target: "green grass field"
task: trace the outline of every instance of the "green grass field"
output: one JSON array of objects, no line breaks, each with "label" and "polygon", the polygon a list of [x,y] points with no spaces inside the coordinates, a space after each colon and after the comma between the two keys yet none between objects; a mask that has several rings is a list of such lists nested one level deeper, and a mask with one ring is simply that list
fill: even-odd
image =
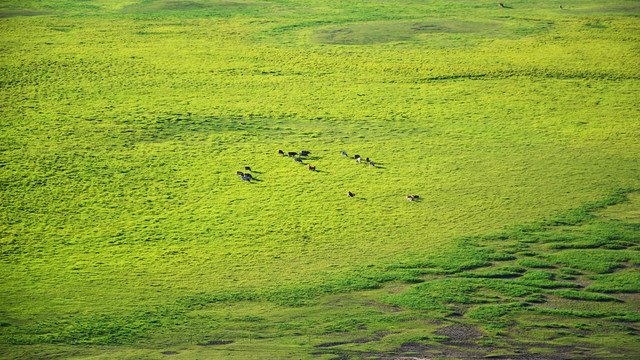
[{"label": "green grass field", "polygon": [[[185,359],[391,358],[401,356],[445,358],[491,357],[628,358],[639,357],[640,227],[640,5],[635,1],[576,0],[570,3],[522,0],[511,3],[436,0],[332,1],[6,0],[0,4],[0,358]],[[277,151],[312,151],[301,165]],[[255,180],[248,184],[235,174],[250,165]],[[376,167],[355,163],[354,154],[373,159]],[[415,194],[421,199],[409,203],[404,196]]]}]

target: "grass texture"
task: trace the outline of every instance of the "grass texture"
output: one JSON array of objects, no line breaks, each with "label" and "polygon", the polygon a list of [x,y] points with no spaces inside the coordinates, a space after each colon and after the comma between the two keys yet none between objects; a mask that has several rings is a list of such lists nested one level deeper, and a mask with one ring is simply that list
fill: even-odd
[{"label": "grass texture", "polygon": [[[99,347],[117,345],[132,358],[144,356],[136,345],[163,346],[178,338],[187,344],[226,337],[249,339],[262,331],[269,334],[274,359],[290,350],[290,337],[355,332],[367,322],[370,335],[399,325],[384,309],[397,306],[414,316],[422,311],[440,319],[453,311],[469,310],[468,319],[538,316],[525,303],[576,301],[588,312],[590,303],[611,307],[602,317],[634,318],[624,303],[612,300],[616,293],[637,294],[637,265],[638,217],[633,192],[640,184],[638,100],[638,5],[633,2],[578,1],[560,8],[549,1],[524,1],[501,8],[492,2],[410,1],[365,2],[339,1],[100,1],[4,1],[0,6],[0,248],[0,337],[6,358],[50,356],[48,345],[81,357],[108,351]],[[372,288],[361,297],[382,304],[372,313],[354,311],[351,322],[337,311],[324,322],[318,299],[328,296],[355,301],[349,293]],[[371,351],[390,351],[402,344],[422,341],[404,333],[391,343],[365,342]],[[277,324],[281,311],[290,314],[319,314],[300,323]],[[300,165],[277,151],[312,151]],[[235,174],[250,165],[255,181],[244,182]],[[355,163],[354,154],[372,158],[376,167]],[[403,283],[402,293],[387,294],[384,285]],[[242,355],[268,353],[262,341]],[[593,209],[615,204],[606,210],[595,217]],[[421,198],[409,203],[404,196],[415,194]],[[612,195],[606,203],[586,203]],[[538,311],[570,311],[540,307]]]}]

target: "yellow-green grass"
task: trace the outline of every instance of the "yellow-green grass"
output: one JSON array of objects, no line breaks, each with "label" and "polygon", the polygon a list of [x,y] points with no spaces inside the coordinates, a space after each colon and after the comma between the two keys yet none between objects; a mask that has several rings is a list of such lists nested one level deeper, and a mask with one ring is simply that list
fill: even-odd
[{"label": "yellow-green grass", "polygon": [[[527,223],[611,194],[614,189],[639,186],[638,27],[633,3],[579,2],[562,12],[549,2],[524,2],[501,10],[494,3],[436,2],[390,2],[378,5],[317,1],[301,4],[287,2],[35,1],[2,3],[0,25],[0,124],[2,211],[1,314],[8,325],[0,329],[33,334],[11,342],[71,342],[77,329],[87,328],[81,342],[102,343],[108,340],[88,324],[105,323],[135,330],[108,339],[124,343],[137,342],[142,331],[152,339],[177,331],[164,320],[171,315],[188,323],[184,313],[198,299],[272,300],[277,303],[304,303],[324,293],[372,287],[397,275],[366,275],[392,265],[446,258],[459,262],[456,237],[491,234],[509,225]],[[276,152],[310,150],[315,173]],[[373,158],[373,168],[341,156],[341,151]],[[248,185],[234,174],[251,165],[257,180]],[[325,34],[347,28],[352,34],[334,41]],[[419,193],[421,201],[407,202],[404,198]],[[521,257],[510,266],[527,266]],[[416,274],[404,274],[405,281],[415,280]]]}]

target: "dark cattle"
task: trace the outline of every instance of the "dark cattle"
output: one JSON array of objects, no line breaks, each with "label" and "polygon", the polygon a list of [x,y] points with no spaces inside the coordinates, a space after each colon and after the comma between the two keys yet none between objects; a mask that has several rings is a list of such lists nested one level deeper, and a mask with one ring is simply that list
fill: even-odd
[{"label": "dark cattle", "polygon": [[360,155],[356,155],[358,154],[354,155],[354,159],[360,158]]},{"label": "dark cattle", "polygon": [[290,157],[295,156],[299,153],[295,152],[288,152],[288,156]]},{"label": "dark cattle", "polygon": [[350,197],[354,197],[355,195],[355,194],[349,191],[348,192],[348,196]]},{"label": "dark cattle", "polygon": [[415,199],[421,198],[417,195],[413,195],[412,197]]},{"label": "dark cattle", "polygon": [[244,173],[240,171],[238,171],[235,173],[239,176],[244,176]]},{"label": "dark cattle", "polygon": [[371,161],[369,161],[369,166],[371,167],[375,167],[375,164]]},{"label": "dark cattle", "polygon": [[246,166],[245,169],[245,171],[252,171],[250,167]]},{"label": "dark cattle", "polygon": [[248,178],[250,180],[254,179],[253,178],[251,174],[247,173],[244,175],[244,176]]},{"label": "dark cattle", "polygon": [[502,8],[504,8],[504,5],[501,3],[499,3],[499,6]]},{"label": "dark cattle", "polygon": [[343,151],[342,154],[343,156],[347,156],[347,152],[345,151]]},{"label": "dark cattle", "polygon": [[302,163],[302,159],[298,158],[294,158],[294,162],[298,162]]},{"label": "dark cattle", "polygon": [[243,175],[241,179],[242,181],[246,181],[250,182],[251,180],[251,178],[249,176],[245,175],[244,176]]},{"label": "dark cattle", "polygon": [[284,155],[284,154],[283,150],[278,150],[278,153],[282,155]]},{"label": "dark cattle", "polygon": [[309,164],[307,166],[308,170],[310,170],[315,171],[316,169],[316,167]]},{"label": "dark cattle", "polygon": [[563,9],[562,5],[560,5],[559,8],[562,9]]},{"label": "dark cattle", "polygon": [[368,163],[370,163],[371,162],[369,158],[367,157],[365,161]]},{"label": "dark cattle", "polygon": [[300,154],[302,156],[307,156],[312,152],[308,151],[301,151]]}]

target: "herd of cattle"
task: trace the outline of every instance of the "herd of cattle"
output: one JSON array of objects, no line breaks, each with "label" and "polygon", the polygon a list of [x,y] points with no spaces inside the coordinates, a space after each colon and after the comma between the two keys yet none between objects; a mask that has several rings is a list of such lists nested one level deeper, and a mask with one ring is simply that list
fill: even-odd
[{"label": "herd of cattle", "polygon": [[[302,164],[303,158],[308,156],[312,153],[309,151],[300,151],[300,153],[296,152],[287,152],[286,155],[288,157],[293,157],[294,162]],[[254,179],[250,171],[252,171],[250,167],[246,165],[245,172],[237,171],[236,174],[242,178],[240,180],[250,182]],[[405,197],[409,201],[413,201],[419,199],[419,195],[409,195]],[[371,167],[375,167],[375,163],[366,156],[365,162]],[[362,159],[361,156],[357,154],[353,157],[358,164],[362,163]],[[311,164],[307,164],[307,169],[312,171],[316,171],[316,166],[312,166]],[[355,194],[348,190],[348,197],[355,197]],[[285,156],[285,152],[282,150],[278,150],[278,154]],[[348,157],[347,151],[343,151],[342,156]]]}]

